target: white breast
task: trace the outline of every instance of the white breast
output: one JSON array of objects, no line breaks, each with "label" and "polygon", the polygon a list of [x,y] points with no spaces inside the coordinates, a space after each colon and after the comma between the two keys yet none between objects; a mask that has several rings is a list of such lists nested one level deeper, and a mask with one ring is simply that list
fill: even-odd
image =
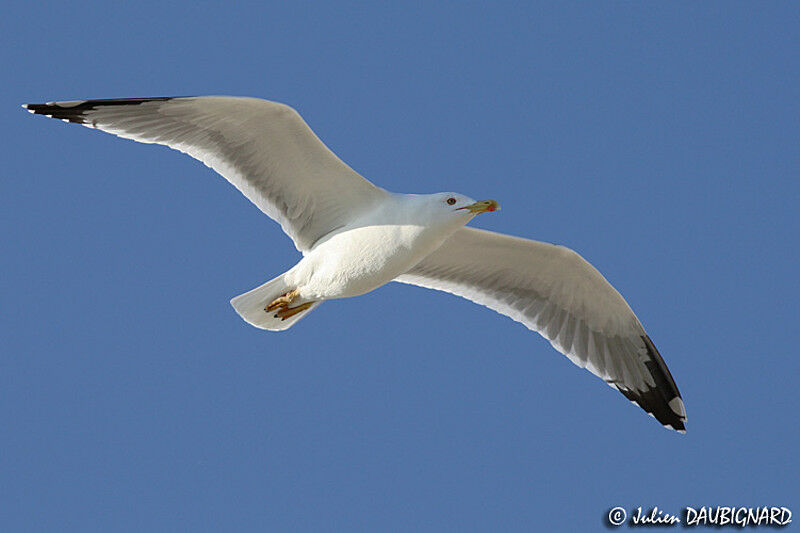
[{"label": "white breast", "polygon": [[301,297],[315,300],[349,297],[363,294],[387,283],[408,270],[443,243],[452,232],[452,228],[414,225],[387,224],[362,226],[340,232],[321,242],[287,274],[287,281],[300,289]]}]

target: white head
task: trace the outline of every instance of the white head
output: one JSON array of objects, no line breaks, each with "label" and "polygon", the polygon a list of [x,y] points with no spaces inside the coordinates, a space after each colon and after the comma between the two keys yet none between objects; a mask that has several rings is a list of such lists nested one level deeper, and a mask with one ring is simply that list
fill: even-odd
[{"label": "white head", "polygon": [[451,192],[445,192],[426,195],[427,203],[434,214],[434,218],[446,220],[451,218],[455,223],[465,224],[475,216],[481,213],[495,211],[501,209],[497,201],[491,200],[476,201],[462,194]]},{"label": "white head", "polygon": [[484,212],[495,211],[500,208],[498,203],[493,200],[476,201],[462,194],[451,192],[429,194],[401,194],[393,193],[395,201],[385,206],[386,208],[383,212],[387,222],[394,224],[420,224],[437,227],[450,226],[453,231],[458,227],[466,224],[476,215]]}]

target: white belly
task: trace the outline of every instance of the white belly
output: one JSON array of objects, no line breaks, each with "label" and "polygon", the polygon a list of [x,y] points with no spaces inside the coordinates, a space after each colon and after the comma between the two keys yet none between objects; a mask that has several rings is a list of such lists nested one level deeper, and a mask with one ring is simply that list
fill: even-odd
[{"label": "white belly", "polygon": [[441,245],[452,232],[449,228],[431,228],[409,225],[371,225],[348,230],[334,235],[319,244],[294,267],[287,273],[286,282],[299,289],[301,298],[312,300],[331,299],[361,295],[385,284],[407,271],[422,259]]}]

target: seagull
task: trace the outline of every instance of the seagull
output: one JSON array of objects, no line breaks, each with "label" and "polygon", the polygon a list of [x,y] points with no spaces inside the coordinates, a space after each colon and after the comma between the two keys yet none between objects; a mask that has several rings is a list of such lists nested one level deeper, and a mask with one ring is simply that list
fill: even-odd
[{"label": "seagull", "polygon": [[685,434],[686,412],[678,388],[656,347],[623,297],[593,266],[570,248],[465,226],[478,214],[499,210],[496,200],[476,201],[460,193],[398,194],[380,188],[359,175],[328,149],[291,106],[256,98],[209,96],[205,97],[170,97],[67,101],[23,105],[29,112],[84,125],[143,143],[165,145],[194,157],[222,175],[268,216],[277,221],[304,257],[291,269],[260,286],[230,300],[234,310],[247,322],[263,330],[285,331],[325,301],[362,295],[392,281],[449,292],[495,310],[539,333],[572,362],[598,376],[667,427]]}]

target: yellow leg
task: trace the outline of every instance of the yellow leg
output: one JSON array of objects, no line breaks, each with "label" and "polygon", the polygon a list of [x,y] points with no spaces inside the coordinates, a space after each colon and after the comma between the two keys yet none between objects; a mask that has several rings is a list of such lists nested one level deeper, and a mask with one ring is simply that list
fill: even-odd
[{"label": "yellow leg", "polygon": [[307,302],[294,307],[283,307],[274,314],[275,318],[279,318],[283,321],[301,312],[306,310],[316,302]]},{"label": "yellow leg", "polygon": [[265,311],[272,311],[279,308],[285,308],[289,306],[299,295],[299,291],[296,289],[294,289],[277,298],[270,303],[265,307]]}]

